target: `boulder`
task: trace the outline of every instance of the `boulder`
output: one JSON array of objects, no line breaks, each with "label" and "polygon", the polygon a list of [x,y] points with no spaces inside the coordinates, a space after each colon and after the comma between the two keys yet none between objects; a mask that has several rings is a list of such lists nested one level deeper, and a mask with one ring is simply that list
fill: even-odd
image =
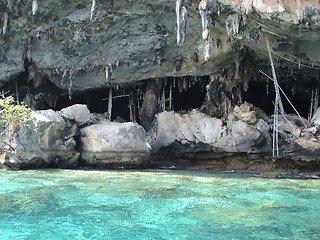
[{"label": "boulder", "polygon": [[307,125],[307,120],[296,115],[292,114],[287,114],[283,115],[279,115],[278,120],[279,118],[279,129],[296,137],[297,137],[300,135],[302,128],[306,127]]},{"label": "boulder", "polygon": [[241,120],[250,124],[255,124],[257,121],[256,112],[251,110],[252,106],[253,105],[246,102],[245,103],[240,105],[241,106],[235,106],[234,110],[233,111],[234,115],[237,119]]},{"label": "boulder", "polygon": [[252,148],[256,146],[258,147],[264,144],[266,139],[265,138],[263,134],[257,129],[251,125],[245,122],[239,120],[239,121],[234,122],[232,125],[232,132],[233,144],[236,151],[248,151],[252,150]]},{"label": "boulder", "polygon": [[67,167],[75,166],[79,157],[79,153],[75,149],[76,143],[74,139],[76,132],[76,128],[69,124],[56,112],[52,110],[44,110],[42,111],[38,111],[33,114],[30,120],[24,123],[19,123],[15,122],[10,124],[5,128],[3,130],[1,136],[3,141],[1,143],[1,150],[2,154],[0,158],[0,163],[1,167],[6,168],[20,169],[25,168],[44,167],[48,166]]},{"label": "boulder", "polygon": [[80,129],[81,135],[81,159],[86,162],[87,165],[102,167],[112,167],[117,166],[130,167],[132,166],[137,167],[141,165],[147,164],[149,155],[150,147],[149,143],[148,143],[145,130],[141,126],[136,123],[129,122],[125,123],[117,123],[104,120],[92,125]]},{"label": "boulder", "polygon": [[76,104],[69,107],[61,109],[61,116],[72,121],[75,121],[78,126],[80,127],[85,125],[89,123],[91,119],[91,115],[87,105],[81,104]]},{"label": "boulder", "polygon": [[148,136],[149,140],[152,145],[152,150],[156,152],[163,148],[167,147],[177,142],[183,145],[190,145],[203,144],[213,146],[219,146],[219,141],[222,137],[223,130],[222,121],[216,118],[211,118],[210,116],[203,113],[198,110],[193,110],[185,114],[176,113],[172,111],[168,112],[163,112],[156,115],[155,120],[153,124],[152,130],[148,132]]},{"label": "boulder", "polygon": [[311,124],[312,123],[317,126],[320,126],[320,108],[318,108],[315,113],[311,120]]}]

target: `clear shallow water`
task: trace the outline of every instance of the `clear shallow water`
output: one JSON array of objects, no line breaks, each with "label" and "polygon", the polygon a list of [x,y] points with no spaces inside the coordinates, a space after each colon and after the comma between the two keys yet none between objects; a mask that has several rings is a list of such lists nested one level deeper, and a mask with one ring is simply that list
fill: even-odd
[{"label": "clear shallow water", "polygon": [[154,171],[93,171],[71,170],[45,170],[41,171],[0,171],[0,240],[15,240],[26,239],[30,240],[93,239],[97,240],[104,239],[193,239],[291,239],[320,239],[320,180],[280,179],[264,179],[242,174],[214,174],[201,172],[160,170]]}]

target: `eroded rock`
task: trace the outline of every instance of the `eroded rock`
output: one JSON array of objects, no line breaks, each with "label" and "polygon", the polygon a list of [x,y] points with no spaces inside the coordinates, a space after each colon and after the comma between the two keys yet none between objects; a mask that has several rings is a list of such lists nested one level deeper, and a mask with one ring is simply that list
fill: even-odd
[{"label": "eroded rock", "polygon": [[242,121],[231,121],[227,124],[223,124],[222,119],[213,118],[197,110],[193,110],[185,114],[181,114],[173,112],[163,112],[157,115],[152,130],[147,133],[154,152],[161,151],[161,149],[169,147],[171,145],[178,143],[187,146],[185,150],[186,152],[191,145],[195,147],[191,148],[205,151],[240,152],[247,152],[251,151],[268,146],[268,141],[270,141],[269,128],[267,123],[261,120],[254,126]]},{"label": "eroded rock", "polygon": [[238,119],[248,123],[251,124],[255,124],[257,121],[257,119],[255,111],[252,111],[251,109],[253,105],[246,102],[245,103],[240,105],[241,106],[235,106],[233,112],[236,118],[238,118]]},{"label": "eroded rock", "polygon": [[91,166],[107,167],[122,166],[128,167],[133,166],[137,167],[145,165],[148,161],[150,146],[147,140],[145,130],[140,125],[131,122],[123,123],[119,123],[104,121],[100,122],[81,129],[81,158],[87,164]]},{"label": "eroded rock", "polygon": [[33,114],[32,119],[25,123],[12,123],[2,131],[1,139],[2,137],[1,149],[3,154],[1,156],[0,163],[3,168],[11,168],[15,169],[30,168],[35,168],[51,166],[70,167],[77,165],[77,161],[80,155],[75,149],[76,143],[74,139],[75,132],[70,131],[73,126],[68,125],[64,119],[56,112],[52,110],[43,110]]}]

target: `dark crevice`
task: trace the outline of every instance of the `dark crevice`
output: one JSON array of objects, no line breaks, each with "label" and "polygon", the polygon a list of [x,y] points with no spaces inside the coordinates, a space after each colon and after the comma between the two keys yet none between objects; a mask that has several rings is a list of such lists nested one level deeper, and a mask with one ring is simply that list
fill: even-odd
[{"label": "dark crevice", "polygon": [[[268,83],[265,81],[252,81],[249,83],[249,87],[247,91],[242,90],[242,100],[248,102],[261,109],[268,115],[273,115],[274,111],[274,106],[275,92],[273,83]],[[302,117],[308,118],[309,113],[310,109],[310,99],[312,88],[312,86],[306,85],[300,82],[288,81],[279,81],[280,86],[290,101]],[[285,112],[288,114],[296,114],[294,110],[283,94],[281,92],[281,97]]]}]

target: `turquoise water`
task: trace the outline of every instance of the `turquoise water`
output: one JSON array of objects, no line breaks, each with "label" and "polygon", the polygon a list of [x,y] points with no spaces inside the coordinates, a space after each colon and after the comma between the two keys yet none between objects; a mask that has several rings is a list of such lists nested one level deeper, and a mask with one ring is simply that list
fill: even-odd
[{"label": "turquoise water", "polygon": [[35,171],[0,171],[0,240],[18,240],[22,239],[37,240],[111,239],[193,239],[291,239],[320,239],[320,180],[282,179],[265,179],[243,174],[215,174],[202,172],[158,170],[154,171],[96,171],[74,170],[51,170]]}]

